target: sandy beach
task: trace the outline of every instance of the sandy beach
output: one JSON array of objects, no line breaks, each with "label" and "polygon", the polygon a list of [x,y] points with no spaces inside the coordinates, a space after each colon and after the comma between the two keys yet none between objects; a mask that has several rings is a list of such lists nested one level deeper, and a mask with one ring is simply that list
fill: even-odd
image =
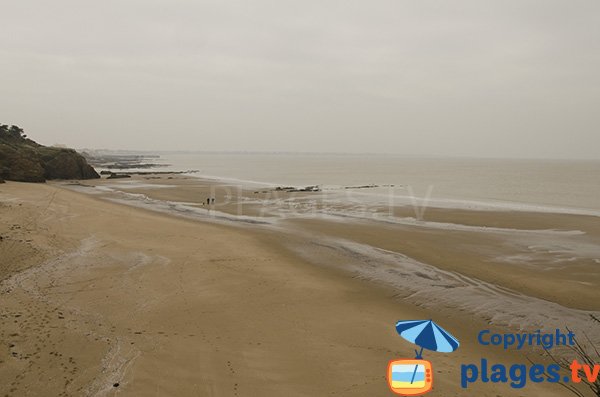
[{"label": "sandy beach", "polygon": [[600,73],[600,2],[552,1],[206,1],[29,1],[3,1],[0,48],[0,287],[0,397],[413,397],[600,397]]},{"label": "sandy beach", "polygon": [[[221,222],[196,220],[111,202],[101,194],[76,193],[63,184],[32,184],[9,182],[0,187],[1,244],[0,283],[2,326],[0,330],[0,396],[46,395],[219,396],[323,396],[327,395],[390,396],[384,374],[389,359],[414,357],[413,346],[398,337],[393,326],[398,319],[435,318],[464,342],[453,355],[430,353],[426,358],[432,361],[437,374],[433,396],[460,396],[459,363],[477,362],[482,356],[501,363],[527,362],[526,356],[538,353],[492,349],[482,352],[475,342],[477,330],[489,328],[490,316],[473,314],[469,307],[458,307],[450,299],[444,303],[401,291],[373,275],[363,276],[344,255],[330,247],[325,236],[358,233],[352,222],[344,226],[316,220],[288,219],[305,232],[292,235],[246,224],[234,226]],[[576,295],[552,289],[553,282],[565,284],[550,272],[530,283],[509,282],[513,278],[473,265],[467,253],[462,261],[443,260],[449,268],[523,290],[541,297],[550,290],[564,307],[598,310],[597,302],[589,302],[597,283],[596,279],[588,291],[583,283]],[[483,396],[521,396],[524,392],[504,384],[478,383],[471,385],[468,392]],[[418,253],[426,248],[426,237],[416,234],[411,241],[400,227],[404,249],[419,260],[432,259]],[[559,396],[565,393],[558,385],[528,384],[527,396]],[[376,232],[363,228],[355,240],[370,245]],[[384,238],[376,240],[388,250],[398,248]],[[162,189],[146,189],[147,194],[166,194]],[[321,252],[312,244],[316,236],[321,242]],[[184,177],[171,183],[193,183]],[[439,252],[450,252],[451,240]],[[598,225],[590,221],[590,231]]]},{"label": "sandy beach", "polygon": [[[167,176],[137,176],[130,180],[103,180],[85,183],[103,190],[80,188],[79,191],[90,193],[120,202],[182,216],[196,215],[198,219],[236,224],[270,223],[281,233],[309,236],[322,243],[326,238],[349,241],[403,254],[411,258],[444,270],[456,272],[535,297],[573,308],[587,310],[599,310],[600,306],[597,302],[597,288],[600,284],[600,272],[596,271],[600,254],[600,223],[597,216],[559,213],[451,209],[405,205],[384,206],[378,205],[348,205],[348,195],[333,201],[327,193],[289,193],[260,189],[248,189],[239,185],[181,175]],[[216,197],[216,204],[208,206],[204,204],[204,197]],[[422,212],[423,219],[414,219]]]}]

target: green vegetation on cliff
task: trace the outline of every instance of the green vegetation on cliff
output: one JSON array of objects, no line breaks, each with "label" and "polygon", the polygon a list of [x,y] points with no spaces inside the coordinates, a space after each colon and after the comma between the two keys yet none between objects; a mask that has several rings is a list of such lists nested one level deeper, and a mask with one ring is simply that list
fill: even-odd
[{"label": "green vegetation on cliff", "polygon": [[11,126],[0,124],[0,179],[28,182],[43,182],[50,179],[91,179],[100,177],[93,168],[87,162],[85,158],[72,149],[43,146],[28,138],[22,129],[16,126]]}]

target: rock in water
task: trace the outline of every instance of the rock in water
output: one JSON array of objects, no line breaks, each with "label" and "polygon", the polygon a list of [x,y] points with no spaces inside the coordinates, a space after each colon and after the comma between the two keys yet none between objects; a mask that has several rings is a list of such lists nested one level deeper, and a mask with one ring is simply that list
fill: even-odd
[{"label": "rock in water", "polygon": [[116,179],[127,178],[131,178],[131,175],[126,174],[122,174],[112,173],[106,178],[109,179]]}]

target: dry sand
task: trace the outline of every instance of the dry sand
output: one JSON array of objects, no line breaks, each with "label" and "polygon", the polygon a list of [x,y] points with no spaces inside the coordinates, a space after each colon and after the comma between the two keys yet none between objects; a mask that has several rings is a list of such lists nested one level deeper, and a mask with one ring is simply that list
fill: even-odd
[{"label": "dry sand", "polygon": [[[287,235],[247,227],[239,228],[179,218],[113,203],[50,184],[6,183],[0,187],[0,299],[0,396],[102,395],[165,396],[389,396],[384,374],[389,359],[413,357],[413,347],[395,334],[394,325],[398,319],[434,318],[464,342],[454,354],[428,353],[436,372],[434,396],[565,396],[559,385],[533,384],[519,391],[506,385],[476,383],[466,392],[459,387],[459,364],[477,362],[482,357],[509,364],[527,362],[523,354],[489,349],[483,352],[475,342],[476,331],[488,327],[484,318],[461,312],[416,306],[412,301],[397,298],[398,291],[339,270],[338,266],[320,266],[292,252]],[[297,225],[312,233],[334,233],[312,223]],[[572,306],[588,305],[583,298]],[[475,265],[464,269],[477,273]],[[534,291],[543,296],[546,287]]]}]

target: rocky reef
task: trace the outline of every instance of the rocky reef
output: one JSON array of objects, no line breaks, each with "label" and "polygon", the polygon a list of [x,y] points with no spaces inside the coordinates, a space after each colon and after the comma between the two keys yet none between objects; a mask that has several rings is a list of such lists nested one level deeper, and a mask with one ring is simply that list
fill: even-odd
[{"label": "rocky reef", "polygon": [[93,167],[88,164],[85,158],[73,149],[43,146],[28,138],[22,129],[16,126],[8,126],[0,123],[0,179],[27,182],[44,182],[51,179],[92,179],[100,177]]}]

